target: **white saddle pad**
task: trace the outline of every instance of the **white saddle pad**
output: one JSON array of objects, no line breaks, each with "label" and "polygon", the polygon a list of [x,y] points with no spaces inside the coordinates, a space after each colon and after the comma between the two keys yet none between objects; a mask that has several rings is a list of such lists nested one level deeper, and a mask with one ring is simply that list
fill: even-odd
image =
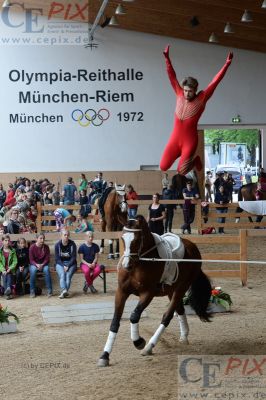
[{"label": "white saddle pad", "polygon": [[[184,257],[185,251],[184,245],[182,241],[179,236],[171,233],[167,233],[161,236],[160,236],[152,232],[157,247],[160,258],[169,259],[181,259]],[[169,261],[165,263],[165,267],[160,282],[168,285],[172,285],[177,280],[178,276],[178,263],[174,261]]]},{"label": "white saddle pad", "polygon": [[266,215],[266,201],[264,200],[259,200],[255,201],[239,201],[239,207],[243,209],[245,211],[252,214],[257,215]]}]

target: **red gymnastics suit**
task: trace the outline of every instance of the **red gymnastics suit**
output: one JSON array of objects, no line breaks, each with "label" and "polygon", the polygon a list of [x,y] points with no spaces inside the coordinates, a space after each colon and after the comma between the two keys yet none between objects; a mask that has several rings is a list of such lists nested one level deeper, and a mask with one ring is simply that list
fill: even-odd
[{"label": "red gymnastics suit", "polygon": [[181,156],[176,170],[183,175],[187,174],[195,166],[197,170],[201,170],[202,164],[199,156],[194,158],[198,143],[197,123],[205,108],[207,102],[212,95],[215,89],[224,76],[232,60],[233,54],[229,53],[225,64],[205,90],[200,92],[191,100],[186,100],[183,93],[183,89],[180,85],[178,81],[169,56],[169,45],[164,52],[167,70],[170,82],[177,96],[176,106],[174,120],[174,127],[169,140],[164,150],[160,163],[160,169],[166,171],[170,168],[176,159]]}]

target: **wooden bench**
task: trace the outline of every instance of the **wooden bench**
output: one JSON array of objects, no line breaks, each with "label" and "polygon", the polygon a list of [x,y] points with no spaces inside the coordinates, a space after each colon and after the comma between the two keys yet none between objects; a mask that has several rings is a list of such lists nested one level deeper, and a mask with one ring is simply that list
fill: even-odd
[{"label": "wooden bench", "polygon": [[[107,274],[112,273],[117,273],[117,268],[112,266],[107,266],[105,265],[103,270],[99,276],[103,282],[103,289],[104,293],[107,293]],[[95,240],[106,239],[115,239],[120,238],[121,232],[95,232],[94,236]],[[53,246],[61,237],[61,235],[58,231],[53,233],[45,233],[46,242],[49,246]],[[23,237],[29,242],[36,240],[36,234],[23,233],[25,234],[11,234],[10,237],[11,241],[16,241],[20,238]],[[71,233],[71,240],[74,240],[76,244],[83,243],[86,236],[84,233],[79,234]],[[50,272],[53,274],[56,273],[55,268],[50,268]],[[75,273],[81,274],[82,272],[79,267]]]}]

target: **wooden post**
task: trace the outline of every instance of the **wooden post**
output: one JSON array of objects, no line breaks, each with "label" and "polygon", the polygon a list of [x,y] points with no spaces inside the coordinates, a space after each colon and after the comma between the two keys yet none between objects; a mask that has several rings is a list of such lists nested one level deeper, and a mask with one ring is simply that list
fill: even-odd
[{"label": "wooden post", "polygon": [[196,207],[196,222],[198,233],[198,234],[202,234],[202,218],[201,205],[201,201],[198,201],[195,207]]},{"label": "wooden post", "polygon": [[[240,260],[243,261],[247,261],[247,230],[245,229],[241,230],[240,231]],[[247,275],[248,265],[245,263],[240,263],[240,277],[242,284],[242,286],[246,286],[247,284]]]},{"label": "wooden post", "polygon": [[37,213],[36,226],[38,234],[40,231],[41,233],[42,227],[42,217],[41,212],[42,214],[42,209],[41,202],[37,202]]}]

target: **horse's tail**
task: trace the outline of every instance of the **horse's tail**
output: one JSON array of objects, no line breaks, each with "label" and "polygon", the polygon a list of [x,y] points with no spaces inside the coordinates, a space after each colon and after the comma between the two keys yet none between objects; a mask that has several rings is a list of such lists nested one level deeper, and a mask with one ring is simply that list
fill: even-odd
[{"label": "horse's tail", "polygon": [[196,280],[192,283],[191,287],[191,291],[190,304],[200,319],[205,322],[210,322],[211,314],[207,312],[211,295],[212,287],[209,278],[201,270],[200,273]]}]

